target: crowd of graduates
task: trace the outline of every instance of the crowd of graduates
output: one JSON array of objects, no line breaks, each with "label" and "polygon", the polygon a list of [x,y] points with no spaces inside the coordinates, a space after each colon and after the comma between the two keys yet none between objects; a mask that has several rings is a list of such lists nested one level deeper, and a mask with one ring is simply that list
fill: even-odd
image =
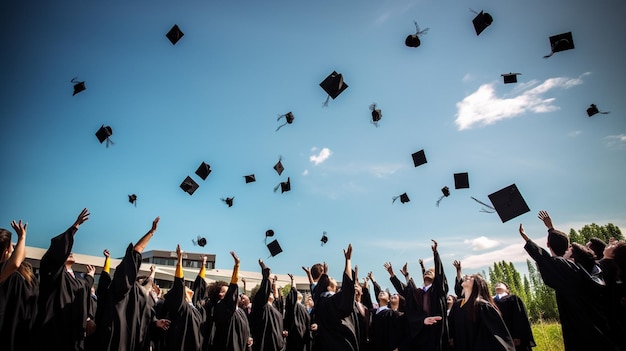
[{"label": "crowd of graduates", "polygon": [[[396,272],[390,262],[383,263],[395,292],[382,289],[370,271],[360,280],[358,267],[351,262],[352,244],[343,251],[345,263],[340,284],[329,275],[328,265],[320,263],[302,267],[309,280],[310,295],[304,296],[297,290],[291,274],[290,291],[283,297],[268,266],[259,258],[262,280],[255,293],[249,296],[244,283],[243,294],[239,290],[239,257],[231,251],[234,264],[230,282],[206,283],[204,262],[190,288],[185,285],[181,247],[176,247],[177,263],[173,287],[163,295],[154,281],[154,266],[148,276],[138,276],[143,251],[157,230],[160,217],[154,220],[149,231],[134,244],[129,244],[123,258],[111,276],[109,251],[104,249],[104,263],[96,290],[94,286],[95,267],[87,266],[87,274],[74,274],[72,248],[78,228],[90,218],[86,208],[66,231],[51,239],[51,245],[41,259],[39,278],[25,259],[26,223],[12,221],[11,225],[18,238],[13,245],[11,231],[0,229],[0,341],[3,350],[198,350],[287,351],[348,350],[356,351],[455,350],[530,350],[536,346],[524,304],[519,297],[510,294],[505,282],[495,284],[495,295],[481,274],[462,275],[461,262],[455,261],[454,295],[449,294],[449,286],[439,254],[437,241],[432,240],[433,268],[426,269],[420,258],[421,278],[413,279],[406,264]],[[586,246],[570,242],[567,235],[554,228],[547,212],[539,211],[539,217],[548,229],[547,242],[548,252],[529,239],[521,224],[518,232],[526,242],[524,248],[536,263],[545,284],[555,290],[562,328],[565,350],[626,350],[626,297],[623,280],[626,269],[626,243],[612,240],[595,250],[598,239]]]}]

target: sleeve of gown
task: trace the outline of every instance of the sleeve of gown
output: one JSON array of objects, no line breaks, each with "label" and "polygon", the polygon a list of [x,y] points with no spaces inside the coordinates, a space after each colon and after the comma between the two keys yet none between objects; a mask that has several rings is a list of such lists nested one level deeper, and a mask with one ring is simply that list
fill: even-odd
[{"label": "sleeve of gown", "polygon": [[49,248],[40,260],[40,274],[41,280],[55,280],[63,270],[64,264],[72,249],[74,240],[74,235],[78,229],[72,226],[63,233],[51,239],[51,243]]},{"label": "sleeve of gown", "polygon": [[169,315],[174,316],[180,316],[184,304],[186,303],[185,298],[185,293],[184,278],[178,278],[178,277],[174,279],[174,283],[171,289],[165,294],[164,299],[164,303],[163,307]]},{"label": "sleeve of gown", "polygon": [[479,302],[477,308],[482,325],[484,329],[476,335],[475,344],[475,349],[480,350],[498,350],[515,351],[515,346],[508,330],[501,316],[491,304],[486,302]]},{"label": "sleeve of gown", "polygon": [[194,281],[192,287],[193,292],[194,290],[194,294],[192,300],[192,304],[197,305],[203,299],[206,293],[206,284],[203,278],[199,275],[197,275]]},{"label": "sleeve of gown", "polygon": [[405,288],[406,290],[406,285],[399,280],[397,276],[393,275],[395,276],[390,277],[390,280],[392,284],[398,293],[402,296],[406,298],[406,293]]},{"label": "sleeve of gown", "polygon": [[[362,304],[368,309],[373,309],[373,303],[369,289],[365,287],[363,287],[362,290]],[[378,296],[378,293],[376,293],[376,296]],[[380,289],[380,287],[377,288]],[[376,285],[375,288],[376,290]]]},{"label": "sleeve of gown", "polygon": [[351,313],[354,309],[355,295],[354,281],[344,271],[342,282],[342,289],[330,298],[338,299],[338,303],[337,306],[342,313],[345,314]]},{"label": "sleeve of gown", "polygon": [[129,244],[124,257],[116,268],[113,277],[111,284],[110,293],[114,301],[118,300],[127,294],[134,285],[137,277],[139,266],[141,262],[141,254],[135,252],[132,244]]},{"label": "sleeve of gown", "polygon": [[536,262],[544,283],[554,289],[560,289],[568,287],[578,270],[576,264],[561,257],[552,257],[550,253],[540,247],[532,241],[528,240],[525,245],[524,248],[527,252]]},{"label": "sleeve of gown", "polygon": [[447,280],[441,259],[438,251],[434,251],[434,253],[435,275],[433,286],[436,287],[439,296],[446,296],[449,289]]}]

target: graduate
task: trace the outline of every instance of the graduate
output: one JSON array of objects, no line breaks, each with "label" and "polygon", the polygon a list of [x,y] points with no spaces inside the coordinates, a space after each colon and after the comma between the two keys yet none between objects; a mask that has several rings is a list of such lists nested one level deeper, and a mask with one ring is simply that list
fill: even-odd
[{"label": "graduate", "polygon": [[283,325],[287,333],[286,346],[286,351],[309,351],[311,348],[311,341],[312,337],[310,329],[311,319],[306,308],[302,303],[303,296],[297,289],[296,285],[295,285],[293,276],[290,272],[288,275],[291,281],[290,286],[290,290],[287,296],[285,304],[285,312]]},{"label": "graduate", "polygon": [[493,351],[515,351],[515,346],[507,328],[490,294],[486,281],[478,274],[464,276],[462,285],[464,297],[454,304],[448,317],[449,323],[450,346],[456,351],[482,351],[486,350]]},{"label": "graduate", "polygon": [[109,289],[109,311],[112,320],[107,324],[111,329],[111,336],[107,350],[114,351],[120,350],[131,351],[147,350],[150,345],[151,329],[158,328],[165,330],[169,328],[170,321],[165,319],[157,320],[153,307],[154,303],[146,290],[137,280],[137,276],[142,260],[142,253],[157,229],[160,218],[156,216],[151,228],[135,245],[129,243],[124,257],[116,268]]},{"label": "graduate", "polygon": [[368,272],[368,277],[373,283],[375,295],[377,296],[378,307],[371,310],[371,323],[369,329],[369,350],[391,351],[397,349],[400,338],[400,334],[403,328],[400,321],[401,313],[396,309],[391,308],[391,296],[389,292],[381,289],[379,285],[374,279],[372,272]]},{"label": "graduate", "polygon": [[27,228],[27,224],[20,222],[12,221],[11,226],[17,234],[17,241],[14,248],[11,241],[12,235],[10,231],[0,228],[0,339],[3,345],[3,349],[10,351],[17,350],[27,350],[32,348],[31,342],[33,338],[31,333],[37,310],[37,299],[39,292],[39,282],[33,272],[32,267],[29,263],[24,261],[26,254],[25,245]]},{"label": "graduate", "polygon": [[38,335],[35,341],[38,345],[37,349],[70,350],[83,350],[88,313],[88,299],[95,272],[94,267],[88,266],[88,274],[82,279],[76,276],[71,268],[74,261],[72,250],[75,235],[80,225],[89,219],[90,214],[86,208],[81,211],[73,224],[63,233],[51,239],[50,246],[42,258],[40,264],[40,292],[38,302],[38,310],[33,335]]},{"label": "graduate", "polygon": [[272,286],[270,279],[271,270],[264,263],[262,259],[258,261],[262,271],[262,278],[259,289],[253,297],[252,306],[252,310],[250,316],[250,327],[253,340],[252,351],[279,351],[283,350],[285,345],[283,337],[283,315],[273,306],[270,295],[273,297]]},{"label": "graduate", "polygon": [[110,325],[111,319],[111,314],[109,293],[109,289],[111,281],[110,270],[110,253],[108,249],[103,250],[104,261],[103,268],[99,276],[98,284],[96,290],[96,295],[99,301],[96,308],[95,315],[93,319],[95,324],[95,332],[86,339],[86,350],[105,350],[110,341],[111,331]]},{"label": "graduate", "polygon": [[221,285],[217,301],[211,302],[211,325],[208,333],[209,337],[208,344],[210,350],[221,351],[245,351],[252,343],[248,321],[245,311],[238,307],[238,276],[240,260],[233,250],[230,253],[234,261],[234,266],[229,285]]},{"label": "graduate", "polygon": [[177,261],[174,284],[173,286],[164,297],[163,308],[170,322],[166,337],[166,350],[195,351],[201,351],[204,340],[204,326],[206,319],[206,313],[203,307],[198,303],[194,303],[194,296],[202,296],[202,292],[206,284],[204,280],[206,258],[203,258],[203,264],[195,280],[193,290],[185,287],[182,260],[183,254],[179,244],[176,249]]},{"label": "graduate", "polygon": [[523,301],[516,295],[509,294],[509,288],[504,282],[498,282],[495,286],[495,290],[496,294],[493,298],[512,337],[517,351],[531,351],[536,345],[532,332],[531,325]]}]

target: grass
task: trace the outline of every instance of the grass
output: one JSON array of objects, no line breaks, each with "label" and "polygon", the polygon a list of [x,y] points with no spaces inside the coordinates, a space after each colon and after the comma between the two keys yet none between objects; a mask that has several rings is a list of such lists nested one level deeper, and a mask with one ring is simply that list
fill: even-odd
[{"label": "grass", "polygon": [[564,351],[564,348],[560,323],[553,321],[545,321],[541,320],[532,324],[532,332],[537,346],[533,348],[533,351]]}]

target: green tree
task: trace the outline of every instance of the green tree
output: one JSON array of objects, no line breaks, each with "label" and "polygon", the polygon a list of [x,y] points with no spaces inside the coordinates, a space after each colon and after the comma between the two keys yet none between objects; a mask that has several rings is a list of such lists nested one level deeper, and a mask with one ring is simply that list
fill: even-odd
[{"label": "green tree", "polygon": [[558,309],[556,303],[556,298],[554,290],[544,284],[535,262],[527,261],[527,265],[529,273],[529,277],[532,294],[530,301],[527,305],[529,317],[531,321],[546,320],[558,320]]},{"label": "green tree", "polygon": [[572,228],[569,233],[570,239],[571,242],[575,242],[584,245],[588,242],[590,238],[595,237],[600,239],[607,243],[608,243],[611,238],[615,238],[617,240],[624,240],[624,237],[619,228],[611,223],[604,226],[601,226],[594,223],[587,225],[583,226],[578,232]]}]

